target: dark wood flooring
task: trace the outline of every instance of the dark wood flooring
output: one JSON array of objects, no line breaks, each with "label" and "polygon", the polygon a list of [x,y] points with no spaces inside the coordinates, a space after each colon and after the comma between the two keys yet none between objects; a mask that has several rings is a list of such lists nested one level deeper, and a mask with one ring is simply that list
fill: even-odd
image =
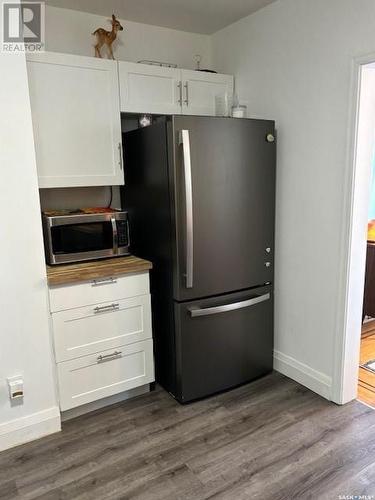
[{"label": "dark wood flooring", "polygon": [[0,499],[106,499],[179,500],[222,499],[229,500],[254,499],[271,500],[338,499],[340,495],[375,495],[375,411],[357,401],[340,407],[323,399],[289,379],[275,373],[246,386],[187,406],[180,406],[163,389],[64,423],[62,432],[7,451],[0,454]]}]

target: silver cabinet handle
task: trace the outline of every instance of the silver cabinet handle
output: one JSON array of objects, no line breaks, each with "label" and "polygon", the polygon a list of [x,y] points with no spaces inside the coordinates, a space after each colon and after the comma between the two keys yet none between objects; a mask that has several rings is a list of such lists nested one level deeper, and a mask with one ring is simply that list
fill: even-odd
[{"label": "silver cabinet handle", "polygon": [[186,288],[193,288],[193,206],[192,185],[191,162],[190,147],[189,130],[180,130],[180,143],[183,147],[184,169],[185,198],[186,236]]},{"label": "silver cabinet handle", "polygon": [[122,146],[121,142],[118,143],[119,157],[119,165],[121,170],[123,169],[123,165],[122,150]]},{"label": "silver cabinet handle", "polygon": [[188,86],[188,82],[185,82],[184,86],[185,90],[185,97],[184,102],[186,105],[187,107],[189,104],[189,99]]},{"label": "silver cabinet handle", "polygon": [[113,284],[117,283],[117,279],[112,277],[108,278],[107,278],[100,280],[95,279],[91,282],[91,286],[93,287],[105,285],[109,284]]},{"label": "silver cabinet handle", "polygon": [[120,351],[114,351],[113,353],[105,355],[99,355],[97,358],[97,362],[100,363],[104,361],[108,361],[122,355],[122,352]]},{"label": "silver cabinet handle", "polygon": [[112,304],[105,306],[98,306],[94,308],[94,312],[95,314],[103,312],[119,310],[119,303],[112,303]]},{"label": "silver cabinet handle", "polygon": [[182,82],[180,81],[177,86],[177,87],[179,90],[179,97],[178,102],[181,107],[182,105]]},{"label": "silver cabinet handle", "polygon": [[193,307],[187,308],[190,313],[191,317],[205,316],[215,314],[227,312],[249,307],[268,300],[271,298],[270,293],[269,293],[243,301],[219,306],[206,308]]}]

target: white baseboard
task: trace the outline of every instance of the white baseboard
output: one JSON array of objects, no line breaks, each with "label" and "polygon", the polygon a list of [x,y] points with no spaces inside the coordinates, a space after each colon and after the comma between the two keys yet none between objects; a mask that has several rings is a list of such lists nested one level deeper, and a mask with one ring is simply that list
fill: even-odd
[{"label": "white baseboard", "polygon": [[325,398],[331,401],[332,387],[332,378],[293,358],[278,351],[274,351],[274,369],[279,372],[294,380]]},{"label": "white baseboard", "polygon": [[61,417],[62,422],[64,422],[71,419],[114,404],[125,401],[127,400],[144,394],[150,392],[150,383],[142,386],[126,391],[120,393],[106,398],[100,399],[96,401],[62,412]]},{"label": "white baseboard", "polygon": [[0,424],[0,451],[29,442],[47,435],[57,432],[61,430],[61,422],[59,409],[57,406],[33,414]]}]

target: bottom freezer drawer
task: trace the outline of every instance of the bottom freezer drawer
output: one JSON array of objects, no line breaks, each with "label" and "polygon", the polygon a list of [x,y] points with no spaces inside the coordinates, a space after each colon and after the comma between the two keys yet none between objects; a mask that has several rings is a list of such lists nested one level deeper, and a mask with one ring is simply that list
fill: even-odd
[{"label": "bottom freezer drawer", "polygon": [[63,411],[140,386],[154,381],[153,344],[152,339],[104,351],[72,360],[62,362],[57,364],[60,399],[60,407]]},{"label": "bottom freezer drawer", "polygon": [[179,390],[175,397],[182,402],[186,402],[213,394],[250,381],[271,371],[273,366],[273,296],[271,287],[262,288],[193,302],[175,304],[176,316],[177,377]]}]

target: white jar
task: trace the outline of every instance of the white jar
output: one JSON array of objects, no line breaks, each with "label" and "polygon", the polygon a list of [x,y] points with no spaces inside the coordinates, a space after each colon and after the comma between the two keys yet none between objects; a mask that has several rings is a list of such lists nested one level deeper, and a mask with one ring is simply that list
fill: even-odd
[{"label": "white jar", "polygon": [[246,105],[238,105],[232,107],[232,117],[237,118],[244,118],[246,117],[247,107]]}]

